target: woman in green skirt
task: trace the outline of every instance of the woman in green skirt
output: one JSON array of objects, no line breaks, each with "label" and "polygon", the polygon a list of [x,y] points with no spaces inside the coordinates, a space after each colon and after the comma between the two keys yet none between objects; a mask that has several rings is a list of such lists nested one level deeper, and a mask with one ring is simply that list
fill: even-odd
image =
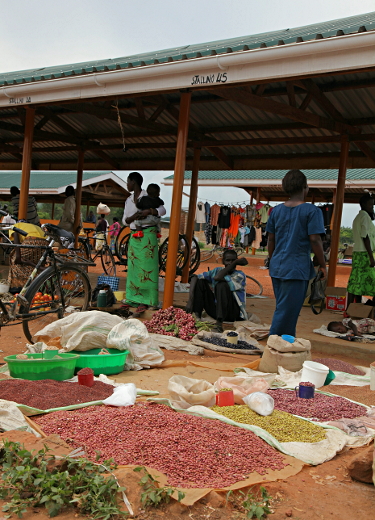
[{"label": "woman in green skirt", "polygon": [[374,199],[371,193],[366,193],[361,197],[359,202],[361,209],[353,222],[353,232],[354,244],[353,251],[352,270],[347,287],[348,293],[348,305],[354,301],[361,302],[361,296],[375,296],[375,261],[373,253],[375,246],[375,227],[372,221],[375,219],[374,210]]},{"label": "woman in green skirt", "polygon": [[147,196],[147,192],[142,189],[143,178],[141,174],[137,172],[131,172],[127,179],[127,189],[131,194],[125,202],[123,220],[123,224],[129,226],[131,231],[128,248],[128,263],[126,287],[126,300],[129,305],[137,307],[133,317],[138,316],[150,306],[154,307],[158,305],[158,275],[159,271],[158,258],[158,243],[157,236],[158,230],[156,226],[147,226],[142,228],[143,233],[143,237],[137,238],[133,238],[133,234],[137,232],[134,221],[147,217],[148,215],[163,216],[166,212],[164,206],[154,209],[148,209],[140,211],[136,206],[137,201],[143,196]]}]

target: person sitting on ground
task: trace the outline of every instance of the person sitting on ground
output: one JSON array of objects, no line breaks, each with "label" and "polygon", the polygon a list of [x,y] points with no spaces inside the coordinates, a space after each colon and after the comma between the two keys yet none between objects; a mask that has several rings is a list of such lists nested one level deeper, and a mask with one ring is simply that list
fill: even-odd
[{"label": "person sitting on ground", "polygon": [[192,277],[190,284],[190,290],[189,299],[185,310],[190,313],[194,312],[199,320],[204,309],[210,317],[216,319],[216,332],[223,332],[223,321],[233,322],[240,320],[247,320],[246,306],[246,277],[245,273],[236,269],[237,265],[244,266],[249,263],[244,257],[238,258],[237,253],[232,250],[228,249],[224,251],[222,262],[223,261],[224,268],[218,267],[214,269]]},{"label": "person sitting on ground", "polygon": [[[34,197],[29,195],[28,198],[27,210],[27,214],[25,220],[26,222],[40,226],[40,221],[37,210],[37,203]],[[10,192],[12,196],[11,200],[13,213],[18,218],[19,207],[20,191],[15,185],[10,188]]]},{"label": "person sitting on ground", "polygon": [[[137,201],[136,206],[140,211],[144,210],[153,209],[157,210],[160,206],[164,206],[164,201],[160,197],[160,187],[156,184],[148,184],[147,191],[147,195],[142,197]],[[150,214],[146,217],[142,219],[136,220],[134,222],[137,232],[133,234],[133,238],[142,238],[144,235],[142,228],[147,227],[158,226],[158,238],[160,238],[160,226],[159,228],[160,220],[160,216],[155,216]]]},{"label": "person sitting on ground", "polygon": [[346,318],[341,321],[333,321],[328,324],[327,330],[335,333],[348,335],[349,334],[353,334],[356,336],[361,336],[365,334],[375,335],[375,320],[370,318],[365,318],[358,320],[353,320],[350,318]]}]

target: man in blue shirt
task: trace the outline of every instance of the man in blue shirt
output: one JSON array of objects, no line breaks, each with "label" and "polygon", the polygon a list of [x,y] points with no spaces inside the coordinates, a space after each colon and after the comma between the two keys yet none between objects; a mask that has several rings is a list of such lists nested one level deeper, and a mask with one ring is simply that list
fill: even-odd
[{"label": "man in blue shirt", "polygon": [[190,293],[188,302],[186,308],[186,312],[194,312],[199,319],[204,309],[212,318],[216,319],[216,332],[223,332],[223,321],[233,322],[241,319],[247,320],[246,307],[246,275],[241,271],[236,270],[237,265],[244,266],[248,264],[246,258],[238,258],[236,251],[228,249],[223,253],[223,260],[224,268],[220,267],[214,269],[192,277],[190,284]]},{"label": "man in blue shirt", "polygon": [[311,257],[312,251],[315,256],[324,280],[327,274],[321,236],[325,234],[322,212],[312,204],[305,202],[309,190],[306,177],[300,170],[291,170],[285,176],[282,181],[283,190],[289,197],[286,202],[275,207],[271,213],[266,228],[268,233],[269,271],[272,281],[276,302],[276,306],[269,335],[281,335],[285,334],[295,336],[297,322],[304,300],[309,280],[316,276]]}]

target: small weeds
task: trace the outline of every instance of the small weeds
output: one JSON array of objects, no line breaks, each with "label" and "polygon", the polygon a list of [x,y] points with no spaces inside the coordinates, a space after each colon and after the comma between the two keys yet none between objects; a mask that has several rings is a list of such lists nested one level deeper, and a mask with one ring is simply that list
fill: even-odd
[{"label": "small weeds", "polygon": [[[141,501],[144,507],[150,506],[157,507],[164,503],[169,503],[171,495],[176,491],[175,488],[168,486],[160,487],[158,486],[159,482],[150,474],[144,466],[139,466],[133,469],[136,472],[144,472],[139,483],[143,488],[144,490],[141,496]],[[178,491],[177,496],[178,503],[186,496],[182,491]]]},{"label": "small weeds", "polygon": [[230,501],[234,505],[238,507],[246,514],[246,518],[250,520],[255,518],[259,520],[267,518],[267,515],[272,512],[269,506],[272,498],[264,487],[261,487],[257,494],[252,494],[252,488],[246,493],[240,490],[238,491],[236,496],[233,490],[227,492],[227,501]]},{"label": "small weeds", "polygon": [[101,464],[96,464],[86,459],[76,459],[67,457],[59,458],[59,466],[55,466],[55,456],[48,454],[49,450],[47,446],[37,452],[30,452],[18,443],[5,441],[0,453],[1,474],[0,498],[6,502],[2,509],[6,513],[5,518],[16,515],[20,518],[32,507],[45,506],[50,517],[54,517],[69,506],[75,506],[80,513],[96,520],[107,520],[128,514],[119,509],[117,502],[117,492],[126,490],[119,486],[114,476],[107,473],[115,468],[111,459]]}]

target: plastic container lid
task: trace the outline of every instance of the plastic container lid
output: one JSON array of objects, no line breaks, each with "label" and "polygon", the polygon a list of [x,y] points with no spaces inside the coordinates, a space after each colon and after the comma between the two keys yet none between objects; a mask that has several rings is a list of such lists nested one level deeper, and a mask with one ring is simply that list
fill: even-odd
[{"label": "plastic container lid", "polygon": [[281,338],[286,341],[290,343],[294,343],[295,339],[295,337],[290,335],[282,335]]}]

